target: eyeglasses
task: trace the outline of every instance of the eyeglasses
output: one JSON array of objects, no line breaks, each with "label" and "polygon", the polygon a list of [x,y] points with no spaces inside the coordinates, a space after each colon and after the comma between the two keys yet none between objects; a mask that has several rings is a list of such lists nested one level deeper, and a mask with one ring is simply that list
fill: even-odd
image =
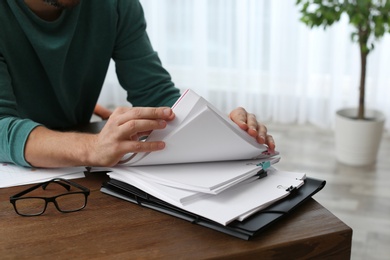
[{"label": "eyeglasses", "polygon": [[[35,216],[42,215],[45,211],[49,202],[53,202],[58,211],[65,213],[73,212],[81,210],[86,206],[87,202],[87,198],[90,193],[89,189],[71,181],[64,179],[60,178],[56,178],[43,183],[38,184],[10,197],[10,202],[12,203],[16,213],[22,216]],[[58,184],[65,188],[68,192],[56,196],[50,197],[33,196],[27,197],[22,197],[22,196],[39,188],[40,186],[44,190],[52,183]],[[76,191],[71,191],[72,186],[78,190]]]}]

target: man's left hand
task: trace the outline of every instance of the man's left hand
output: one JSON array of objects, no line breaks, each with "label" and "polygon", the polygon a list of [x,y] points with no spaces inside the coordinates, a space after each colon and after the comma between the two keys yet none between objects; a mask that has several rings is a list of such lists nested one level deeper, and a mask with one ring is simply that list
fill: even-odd
[{"label": "man's left hand", "polygon": [[275,143],[273,137],[267,133],[267,127],[259,122],[257,120],[255,115],[247,112],[244,108],[238,107],[232,111],[229,115],[230,119],[238,125],[241,129],[245,130],[248,134],[256,139],[258,143],[267,145],[270,152],[274,152],[275,148]]}]

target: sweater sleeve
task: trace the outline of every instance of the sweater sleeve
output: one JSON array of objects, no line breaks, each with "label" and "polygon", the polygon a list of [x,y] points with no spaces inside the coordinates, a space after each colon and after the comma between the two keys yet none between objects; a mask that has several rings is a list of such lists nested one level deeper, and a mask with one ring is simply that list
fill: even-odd
[{"label": "sweater sleeve", "polygon": [[7,70],[7,66],[0,52],[0,162],[8,162],[23,166],[32,166],[24,159],[24,149],[26,141],[31,131],[39,124],[27,119],[18,118],[17,105],[12,89],[10,76]]},{"label": "sweater sleeve", "polygon": [[113,54],[113,58],[115,62],[118,79],[123,88],[127,91],[128,95],[127,99],[134,106],[169,106],[173,105],[180,95],[180,91],[174,85],[168,72],[164,69],[158,56],[152,47],[146,31],[146,23],[141,5],[138,0],[118,0],[118,6],[117,10],[118,16],[117,33],[116,42]]}]

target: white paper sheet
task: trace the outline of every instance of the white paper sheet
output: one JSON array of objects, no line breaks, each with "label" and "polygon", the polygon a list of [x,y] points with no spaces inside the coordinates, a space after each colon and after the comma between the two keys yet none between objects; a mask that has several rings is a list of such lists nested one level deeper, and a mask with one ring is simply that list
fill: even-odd
[{"label": "white paper sheet", "polygon": [[163,165],[141,166],[133,167],[119,167],[111,168],[110,170],[115,173],[130,174],[147,181],[151,181],[169,186],[192,191],[216,194],[234,185],[235,184],[252,176],[262,169],[261,166],[257,166],[258,163],[266,161],[270,161],[274,164],[279,161],[280,157],[258,160],[224,161],[197,163],[179,164]]},{"label": "white paper sheet", "polygon": [[[198,199],[183,205],[176,199],[172,199],[176,191],[167,192],[167,186],[163,192],[159,189],[160,185],[151,184],[152,182],[139,179],[128,183],[146,192],[155,197],[165,201],[173,205],[193,213],[204,217],[224,225],[226,225],[237,219],[242,220],[251,214],[288,195],[290,193],[286,189],[291,186],[296,187],[303,186],[305,175],[304,173],[288,173],[289,177],[283,176],[283,171],[279,171],[275,169],[271,169],[267,177],[260,179],[253,177],[222,192],[216,195],[209,195]],[[115,173],[109,176],[115,180]],[[169,189],[176,189],[171,187]]]},{"label": "white paper sheet", "polygon": [[127,154],[122,162],[126,166],[169,164],[201,162],[214,161],[242,160],[267,157],[267,147],[256,142],[255,138],[248,135],[246,131],[242,130],[225,115],[224,115],[204,99],[191,90],[187,90],[172,108],[176,115],[174,120],[169,122],[165,129],[153,131],[145,141],[164,141],[166,145],[165,149],[149,153]]},{"label": "white paper sheet", "polygon": [[76,167],[62,168],[48,169],[26,168],[22,167],[11,164],[4,163],[0,163],[0,188],[23,185],[27,184],[43,182],[51,179],[59,177],[67,179],[81,178],[86,176],[82,173],[86,170],[85,167]]}]

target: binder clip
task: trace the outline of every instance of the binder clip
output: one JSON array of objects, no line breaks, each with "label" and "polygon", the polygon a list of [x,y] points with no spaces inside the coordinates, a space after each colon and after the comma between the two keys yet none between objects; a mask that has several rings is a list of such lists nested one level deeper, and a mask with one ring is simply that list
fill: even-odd
[{"label": "binder clip", "polygon": [[267,173],[264,169],[261,169],[261,170],[257,172],[255,176],[259,177],[257,178],[260,179],[261,179],[269,175]]},{"label": "binder clip", "polygon": [[191,220],[191,223],[194,224],[198,224],[200,221],[200,216],[194,216],[194,219]]},{"label": "binder clip", "polygon": [[268,176],[267,171],[266,171],[271,165],[270,161],[265,161],[267,162],[262,162],[257,164],[257,166],[261,166],[262,168],[263,169],[259,170],[255,176],[258,176],[258,179],[264,178],[264,177]]},{"label": "binder clip", "polygon": [[282,185],[278,185],[277,188],[281,189],[285,189],[285,191],[290,192],[297,190],[297,188],[293,186],[287,187]]},{"label": "binder clip", "polygon": [[290,187],[286,189],[286,191],[291,192],[297,189],[295,188],[297,187],[291,186]]},{"label": "binder clip", "polygon": [[134,198],[137,204],[141,206],[142,206],[142,204],[140,198],[136,195],[134,195]]},{"label": "binder clip", "polygon": [[270,161],[266,161],[264,162],[259,163],[255,166],[261,166],[263,170],[267,170],[271,165],[271,162]]}]

